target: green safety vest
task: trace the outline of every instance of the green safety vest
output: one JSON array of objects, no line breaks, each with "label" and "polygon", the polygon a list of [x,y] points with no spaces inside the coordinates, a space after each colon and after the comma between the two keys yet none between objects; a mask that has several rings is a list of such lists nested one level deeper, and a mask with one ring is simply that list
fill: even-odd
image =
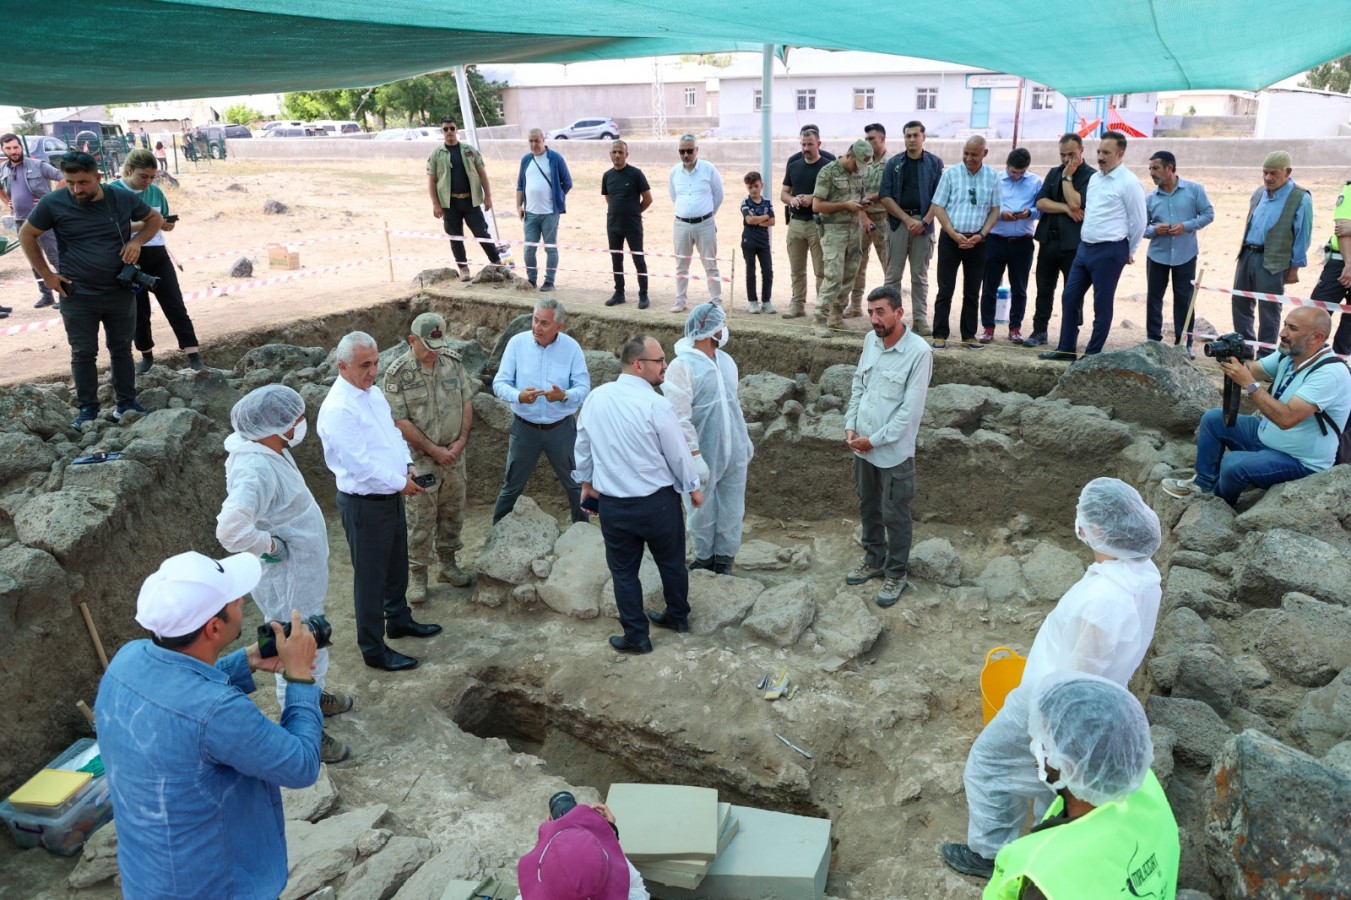
[{"label": "green safety vest", "polygon": [[[1018,900],[1026,878],[1034,882],[1048,900],[1083,900],[1087,898],[1150,897],[1160,900],[1174,900],[1177,887],[1180,847],[1177,824],[1161,786],[1151,770],[1139,790],[1121,800],[1099,806],[1080,818],[1032,833],[1002,848],[996,858],[994,873],[983,895],[983,900]],[[1058,796],[1045,816],[1043,823],[1061,814],[1065,800]]]},{"label": "green safety vest", "polygon": [[[1338,198],[1334,215],[1334,219],[1351,219],[1351,181],[1348,181]],[[1337,235],[1336,237],[1335,230],[1328,244],[1329,249],[1333,252],[1340,252]]]}]

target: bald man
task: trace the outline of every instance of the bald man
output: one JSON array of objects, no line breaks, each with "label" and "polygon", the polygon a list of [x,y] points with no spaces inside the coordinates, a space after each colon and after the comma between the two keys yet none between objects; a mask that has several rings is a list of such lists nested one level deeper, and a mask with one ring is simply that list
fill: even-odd
[{"label": "bald man", "polygon": [[1219,360],[1221,371],[1250,397],[1261,416],[1239,415],[1229,427],[1220,408],[1208,410],[1200,421],[1195,476],[1189,479],[1164,478],[1161,487],[1166,493],[1184,500],[1209,493],[1220,497],[1233,507],[1246,487],[1266,488],[1328,469],[1336,462],[1340,439],[1351,410],[1351,369],[1326,346],[1332,318],[1325,310],[1303,307],[1291,310],[1280,333],[1279,352],[1248,363],[1231,357]]},{"label": "bald man", "polygon": [[974,136],[965,143],[962,153],[962,165],[944,169],[935,192],[930,210],[941,230],[938,242],[937,282],[938,289],[934,307],[933,348],[946,348],[949,335],[949,313],[959,267],[963,275],[963,294],[960,318],[961,345],[972,350],[983,349],[984,345],[977,340],[977,316],[986,255],[985,241],[1000,215],[1001,195],[998,174],[983,163],[988,151],[984,137]]}]

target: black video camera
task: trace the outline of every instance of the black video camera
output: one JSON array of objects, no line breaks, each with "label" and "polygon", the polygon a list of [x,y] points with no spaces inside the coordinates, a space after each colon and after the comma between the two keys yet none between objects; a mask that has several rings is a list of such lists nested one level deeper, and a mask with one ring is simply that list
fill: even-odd
[{"label": "black video camera", "polygon": [[134,291],[155,289],[160,279],[144,273],[140,267],[135,264],[129,263],[122,268],[117,277],[117,281],[126,289]]},{"label": "black video camera", "polygon": [[1246,343],[1242,335],[1238,333],[1227,333],[1203,345],[1203,351],[1206,356],[1221,361],[1228,359],[1235,359],[1242,361],[1254,359],[1255,355],[1253,348]]},{"label": "black video camera", "polygon": [[[324,615],[313,615],[302,620],[303,624],[313,633],[318,649],[323,649],[331,644],[332,627]],[[264,658],[276,657],[277,653],[275,635],[269,622],[258,626],[258,637],[259,655]],[[283,634],[289,638],[292,631],[292,622],[278,623],[282,625]]]}]

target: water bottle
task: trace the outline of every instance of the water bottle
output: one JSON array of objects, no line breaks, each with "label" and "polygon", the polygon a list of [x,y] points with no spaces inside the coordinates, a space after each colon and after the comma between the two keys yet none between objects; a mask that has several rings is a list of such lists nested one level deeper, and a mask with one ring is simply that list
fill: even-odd
[{"label": "water bottle", "polygon": [[997,291],[995,314],[995,320],[997,325],[1005,325],[1008,323],[1011,301],[1009,288],[1005,286],[1000,286]]}]

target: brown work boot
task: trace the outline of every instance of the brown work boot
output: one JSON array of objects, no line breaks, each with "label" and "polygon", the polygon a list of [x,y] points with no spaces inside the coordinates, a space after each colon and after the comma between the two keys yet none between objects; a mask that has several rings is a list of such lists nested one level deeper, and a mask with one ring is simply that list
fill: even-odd
[{"label": "brown work boot", "polygon": [[842,315],[844,319],[859,317],[863,315],[861,300],[853,300],[850,304],[844,311]]},{"label": "brown work boot", "polygon": [[320,705],[321,714],[325,717],[336,716],[352,709],[355,699],[350,695],[325,692],[321,692]]},{"label": "brown work boot", "polygon": [[782,317],[785,319],[799,318],[805,316],[803,304],[790,302]]},{"label": "brown work boot", "polygon": [[325,730],[321,734],[320,757],[323,763],[336,763],[345,760],[350,754],[350,750],[347,745],[332,737]]},{"label": "brown work boot", "polygon": [[457,587],[466,587],[472,582],[472,576],[457,565],[455,554],[442,559],[440,572],[438,576],[438,582],[447,583]]},{"label": "brown work boot", "polygon": [[418,605],[426,602],[428,589],[428,574],[426,566],[412,566],[409,571],[409,577],[406,595],[407,602],[412,605]]}]

